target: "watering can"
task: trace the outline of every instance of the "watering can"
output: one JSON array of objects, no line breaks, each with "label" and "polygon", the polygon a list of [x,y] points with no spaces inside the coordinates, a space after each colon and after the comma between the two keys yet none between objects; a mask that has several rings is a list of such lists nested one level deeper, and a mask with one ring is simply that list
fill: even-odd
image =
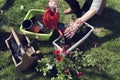
[{"label": "watering can", "polygon": [[[51,7],[51,5],[48,6],[47,7],[44,13],[43,18],[43,24],[47,27],[52,28],[57,30],[61,37],[62,35],[63,37],[63,34],[60,29],[59,29],[57,25],[59,20],[60,16],[58,12],[58,7],[57,6],[55,7]],[[49,5],[51,3],[52,4],[53,1],[54,4],[55,0],[51,0],[51,2],[49,2]]]}]

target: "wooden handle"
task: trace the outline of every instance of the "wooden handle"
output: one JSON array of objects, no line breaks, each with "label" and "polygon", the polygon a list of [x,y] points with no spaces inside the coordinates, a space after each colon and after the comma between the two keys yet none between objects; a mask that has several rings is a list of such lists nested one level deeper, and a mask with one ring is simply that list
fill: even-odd
[{"label": "wooden handle", "polygon": [[13,27],[12,26],[11,31],[13,36],[17,44],[20,49],[21,53],[24,54],[25,52],[19,39]]}]

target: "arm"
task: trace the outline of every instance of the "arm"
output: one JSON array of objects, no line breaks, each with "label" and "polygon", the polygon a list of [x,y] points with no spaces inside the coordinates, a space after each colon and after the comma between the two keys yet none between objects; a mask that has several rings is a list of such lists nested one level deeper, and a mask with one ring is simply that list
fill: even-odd
[{"label": "arm", "polygon": [[64,33],[67,38],[72,38],[76,32],[79,28],[81,25],[82,27],[82,24],[88,20],[96,14],[100,8],[103,0],[93,0],[92,4],[90,8],[82,17],[77,19],[77,21],[76,19],[74,23],[73,21],[73,23],[70,28],[69,26],[65,31]]},{"label": "arm", "polygon": [[78,30],[80,26],[83,26],[81,25],[89,19],[96,14],[96,11],[94,10],[90,10],[86,12],[82,17],[77,19],[76,21],[71,23],[70,26],[71,27],[69,27],[65,30],[64,35],[68,38],[72,38],[75,34],[77,30]]},{"label": "arm", "polygon": [[86,22],[88,20],[96,14],[96,11],[94,10],[90,10],[88,11],[80,18],[78,18],[78,20],[81,19],[82,23]]},{"label": "arm", "polygon": [[[78,18],[78,22],[81,18],[81,20],[83,23],[85,22],[94,16],[99,10],[103,1],[104,0],[93,0],[93,1],[89,10],[80,18]],[[76,21],[77,21],[77,20],[76,19]]]}]

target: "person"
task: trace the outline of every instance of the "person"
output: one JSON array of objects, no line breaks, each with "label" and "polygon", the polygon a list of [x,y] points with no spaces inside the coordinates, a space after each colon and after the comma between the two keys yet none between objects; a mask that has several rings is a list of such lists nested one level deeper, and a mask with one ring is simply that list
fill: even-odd
[{"label": "person", "polygon": [[65,10],[63,13],[65,14],[69,14],[74,13],[76,15],[77,19],[74,21],[69,23],[70,27],[67,27],[65,31],[64,30],[64,35],[68,38],[72,38],[75,34],[78,29],[83,25],[83,23],[87,21],[95,15],[97,14],[100,15],[102,11],[105,6],[106,2],[106,0],[86,0],[81,10],[80,7],[80,6],[78,1],[76,0],[64,0],[69,4],[70,8]]}]

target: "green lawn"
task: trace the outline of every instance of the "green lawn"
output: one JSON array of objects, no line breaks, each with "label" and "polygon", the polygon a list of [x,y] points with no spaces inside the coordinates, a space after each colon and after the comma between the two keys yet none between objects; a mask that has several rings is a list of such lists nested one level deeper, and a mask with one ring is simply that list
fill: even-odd
[{"label": "green lawn", "polygon": [[[107,0],[107,5],[103,12],[104,13],[100,16],[96,16],[88,22],[95,27],[95,29],[89,38],[78,47],[85,53],[82,55],[94,55],[98,65],[97,64],[97,68],[91,68],[91,67],[83,69],[83,77],[82,75],[81,80],[120,80],[120,35],[120,0]],[[49,77],[45,77],[40,74],[42,73],[38,73],[34,71],[29,71],[22,73],[18,72],[15,67],[12,60],[9,52],[5,44],[5,39],[9,37],[10,33],[10,27],[14,27],[19,33],[19,29],[20,25],[26,14],[29,9],[43,9],[43,11],[46,7],[48,0],[0,0],[0,9],[2,9],[0,13],[0,80],[50,80]],[[62,22],[66,23],[72,20],[74,15],[66,15],[62,14],[63,10],[67,8],[68,6],[63,0],[59,0],[60,14],[60,22]],[[41,52],[46,53],[48,53],[54,50],[53,45],[49,42],[43,42],[39,41],[39,45]],[[97,42],[99,44],[96,46],[94,46],[93,42]],[[84,1],[80,0],[79,0],[82,6]],[[20,8],[23,7],[23,9]]]}]

